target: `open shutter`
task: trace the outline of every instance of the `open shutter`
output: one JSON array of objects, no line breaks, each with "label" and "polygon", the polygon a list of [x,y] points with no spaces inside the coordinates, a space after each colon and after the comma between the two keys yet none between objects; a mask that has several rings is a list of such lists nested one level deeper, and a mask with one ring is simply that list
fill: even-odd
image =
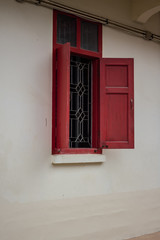
[{"label": "open shutter", "polygon": [[133,73],[133,59],[113,59],[103,58],[100,63],[100,147],[105,148],[134,148],[134,96]]},{"label": "open shutter", "polygon": [[59,48],[57,50],[57,135],[56,148],[60,150],[59,151],[63,148],[68,148],[69,146],[69,118],[70,98],[70,43],[66,43]]}]

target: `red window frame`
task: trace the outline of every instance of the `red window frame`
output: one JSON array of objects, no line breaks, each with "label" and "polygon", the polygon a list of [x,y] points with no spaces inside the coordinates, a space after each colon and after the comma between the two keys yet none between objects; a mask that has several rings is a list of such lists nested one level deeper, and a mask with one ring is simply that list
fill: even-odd
[{"label": "red window frame", "polygon": [[[52,104],[53,113],[52,118],[52,154],[70,154],[70,153],[74,154],[78,153],[89,154],[89,153],[93,154],[97,153],[101,154],[103,152],[102,151],[99,147],[99,92],[98,77],[99,69],[99,61],[102,57],[102,24],[91,22],[97,25],[98,27],[98,52],[95,52],[87,50],[81,48],[81,21],[85,21],[92,22],[81,18],[70,14],[60,12],[54,9],[53,14],[53,73],[52,71],[53,79],[53,86],[52,91],[53,95]],[[59,13],[65,15],[70,16],[76,19],[77,27],[77,43],[76,47],[74,47],[70,46],[70,53],[73,54],[77,54],[86,57],[88,57],[93,60],[93,83],[94,81],[93,88],[93,101],[92,103],[94,107],[92,111],[92,117],[93,121],[92,130],[92,148],[68,148],[57,148],[56,145],[57,130],[56,123],[56,115],[57,111],[56,106],[56,96],[57,92],[56,91],[56,64],[57,66],[56,54],[58,48],[63,45],[56,42],[57,38],[57,14]]]},{"label": "red window frame", "polygon": [[[133,59],[129,58],[117,58],[113,59],[109,58],[102,58],[102,24],[94,23],[98,25],[98,52],[81,49],[81,26],[80,24],[82,19],[73,15],[59,12],[54,9],[53,16],[53,90],[52,88],[53,97],[52,106],[53,110],[52,127],[52,154],[102,154],[102,149],[109,148],[134,148],[134,87],[133,83],[134,78],[133,73]],[[57,56],[59,56],[62,61],[60,60],[61,66],[67,62],[69,62],[70,54],[76,54],[81,56],[91,58],[93,65],[93,75],[92,79],[93,83],[93,90],[92,103],[93,107],[92,112],[92,148],[70,148],[69,145],[69,102],[69,75],[66,65],[63,69],[65,73],[59,74],[67,82],[63,83],[68,91],[64,94],[64,90],[59,91],[56,85],[56,72],[58,68],[57,65]],[[57,14],[59,13],[74,17],[77,23],[77,43],[76,47],[70,46],[70,43],[60,44],[56,43],[57,35]],[[125,77],[128,85],[118,87],[112,86],[108,87],[106,84],[108,71],[104,68],[107,66],[115,67],[115,77],[117,80],[116,69],[120,67],[118,81],[123,81],[120,76],[123,75],[123,69],[121,73],[122,66],[126,67]],[[67,108],[61,105],[61,100],[57,98],[57,91],[60,96],[65,96],[67,104]],[[57,125],[57,115],[59,119],[64,118],[66,124],[61,124]],[[60,78],[59,84],[63,85]],[[59,104],[59,108],[57,111],[57,104]],[[63,125],[61,129],[60,125]]]},{"label": "red window frame", "polygon": [[[102,58],[102,24],[89,21],[90,20],[83,19],[79,17],[67,13],[63,13],[56,10],[54,10],[53,13],[53,50],[56,50],[59,46],[63,45],[56,42],[57,36],[57,14],[59,13],[68,16],[70,16],[76,19],[77,25],[77,46],[75,47],[70,46],[71,52],[77,54],[91,57],[96,58]],[[81,48],[81,21],[85,21],[84,20],[87,22],[90,22],[97,25],[98,27],[98,52],[95,52],[87,50]]]}]

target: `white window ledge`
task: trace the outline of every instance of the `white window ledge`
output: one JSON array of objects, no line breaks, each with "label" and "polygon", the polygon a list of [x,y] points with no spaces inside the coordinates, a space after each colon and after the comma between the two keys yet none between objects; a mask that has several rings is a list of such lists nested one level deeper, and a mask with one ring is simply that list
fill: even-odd
[{"label": "white window ledge", "polygon": [[101,163],[105,162],[105,156],[101,154],[60,154],[56,155],[52,155],[51,158],[51,163],[54,164],[68,164],[85,163]]}]

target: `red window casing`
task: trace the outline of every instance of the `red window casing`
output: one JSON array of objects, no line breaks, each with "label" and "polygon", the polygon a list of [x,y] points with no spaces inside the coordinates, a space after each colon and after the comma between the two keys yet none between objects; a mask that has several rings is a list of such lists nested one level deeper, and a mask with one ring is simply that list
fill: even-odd
[{"label": "red window casing", "polygon": [[57,128],[56,126],[57,132],[56,145],[57,149],[64,149],[68,148],[69,144],[69,121],[70,93],[69,95],[70,87],[70,45],[71,44],[67,43],[57,49]]},{"label": "red window casing", "polygon": [[[98,52],[87,51],[80,48],[80,18],[77,17],[77,47],[70,47],[70,43],[61,44],[57,44],[56,41],[57,11],[54,11],[53,34],[53,107],[52,142],[52,153],[55,154],[80,153],[102,153],[102,148],[134,148],[134,122],[133,81],[133,59],[112,59],[102,58],[102,28],[101,24],[98,24],[99,28],[98,34],[99,50]],[[79,55],[88,57],[92,59],[93,71],[93,75],[92,82],[93,80],[92,122],[92,148],[69,148],[69,125],[70,91],[70,55],[74,53]]]}]

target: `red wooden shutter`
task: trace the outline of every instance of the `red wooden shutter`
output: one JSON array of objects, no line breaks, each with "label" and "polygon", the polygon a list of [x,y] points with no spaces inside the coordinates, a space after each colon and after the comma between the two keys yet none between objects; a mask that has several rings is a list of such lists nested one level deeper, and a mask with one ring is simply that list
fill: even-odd
[{"label": "red wooden shutter", "polygon": [[103,148],[134,148],[134,96],[133,73],[133,59],[108,59],[103,58],[100,63],[100,146]]},{"label": "red wooden shutter", "polygon": [[60,149],[63,148],[68,148],[69,146],[69,119],[70,99],[70,43],[66,43],[59,48],[57,50],[57,139],[56,148]]}]

